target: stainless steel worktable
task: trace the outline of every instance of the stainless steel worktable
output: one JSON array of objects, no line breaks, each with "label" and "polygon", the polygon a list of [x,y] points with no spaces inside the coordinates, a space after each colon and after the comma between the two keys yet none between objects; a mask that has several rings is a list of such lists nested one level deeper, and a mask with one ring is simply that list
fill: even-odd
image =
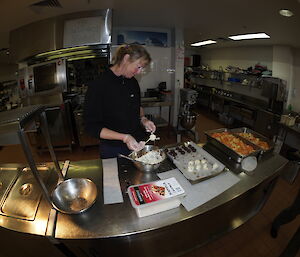
[{"label": "stainless steel worktable", "polygon": [[[157,127],[170,126],[171,118],[171,108],[173,104],[172,101],[145,101],[142,97],[141,101],[141,105],[143,108],[152,107],[159,107],[159,116],[154,118],[155,123]],[[168,121],[165,121],[162,117],[162,107],[168,107]]]},{"label": "stainless steel worktable", "polygon": [[[154,215],[142,218],[138,218],[125,192],[129,184],[136,184],[157,179],[156,174],[145,174],[136,170],[132,164],[126,160],[119,160],[119,176],[124,199],[124,203],[108,205],[103,205],[102,186],[102,175],[101,160],[82,161],[71,164],[68,173],[68,177],[87,177],[93,180],[98,186],[98,198],[94,206],[84,213],[77,215],[67,215],[59,213],[57,219],[54,237],[60,240],[77,256],[158,256],[177,256],[194,247],[205,243],[241,225],[258,212],[268,197],[280,172],[287,162],[286,158],[274,153],[270,153],[259,161],[259,165],[253,173],[246,174],[228,163],[228,167],[235,172],[240,179],[238,183],[223,193],[188,213],[183,206]],[[162,169],[167,170],[173,167],[167,160]],[[224,164],[229,160],[223,159]],[[225,158],[219,155],[218,159]]]}]

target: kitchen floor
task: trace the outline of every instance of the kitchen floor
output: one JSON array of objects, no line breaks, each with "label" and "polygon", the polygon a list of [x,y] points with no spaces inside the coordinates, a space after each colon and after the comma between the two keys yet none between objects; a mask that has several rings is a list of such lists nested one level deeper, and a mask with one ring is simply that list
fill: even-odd
[{"label": "kitchen floor", "polygon": [[[277,238],[273,239],[270,235],[271,222],[282,210],[290,205],[294,199],[300,187],[300,176],[299,173],[296,179],[292,185],[280,177],[268,201],[259,213],[243,225],[218,239],[199,248],[197,248],[181,256],[182,257],[270,257],[278,257],[285,248],[295,232],[300,225],[300,216],[291,222],[281,227]],[[57,157],[59,161],[69,160],[74,161],[98,158],[98,146],[84,148],[76,147],[71,152],[67,151],[57,151]],[[207,112],[199,111],[199,115],[196,124],[196,130],[198,131],[200,140],[198,143],[205,143],[205,138],[204,131],[224,127],[216,118],[215,116]],[[20,146],[14,145],[0,148],[0,163],[11,163],[22,162],[26,163],[25,157]],[[162,146],[170,144],[176,143],[176,134],[168,128],[158,128],[157,135],[161,138],[158,145]],[[50,156],[46,153],[40,154],[34,151],[34,157],[37,162],[41,162],[50,161]],[[192,135],[185,133],[182,136],[182,141],[193,139]],[[296,256],[300,257],[300,250]]]}]

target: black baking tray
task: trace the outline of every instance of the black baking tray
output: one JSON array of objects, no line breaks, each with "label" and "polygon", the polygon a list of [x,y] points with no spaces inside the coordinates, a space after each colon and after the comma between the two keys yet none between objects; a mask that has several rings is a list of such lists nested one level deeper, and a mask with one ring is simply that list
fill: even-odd
[{"label": "black baking tray", "polygon": [[211,136],[215,133],[227,132],[232,133],[231,129],[224,128],[220,128],[220,129],[205,131],[205,134],[207,138],[207,142],[210,143],[226,154],[233,160],[239,163],[241,163],[243,159],[249,156],[253,156],[257,157],[259,156],[261,152],[261,148],[258,147],[254,144],[242,137],[237,137],[241,140],[246,144],[250,145],[254,148],[254,152],[250,153],[252,154],[244,155],[240,154],[236,152],[232,149],[227,146]]}]

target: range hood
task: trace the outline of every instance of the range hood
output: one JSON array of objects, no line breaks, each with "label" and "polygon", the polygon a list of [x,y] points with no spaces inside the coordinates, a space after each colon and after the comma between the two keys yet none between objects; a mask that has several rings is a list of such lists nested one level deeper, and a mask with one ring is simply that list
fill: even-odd
[{"label": "range hood", "polygon": [[[86,46],[88,45],[111,44],[112,13],[112,9],[102,9],[104,10],[99,10],[75,13],[54,17],[32,23],[14,30],[10,32],[10,53],[14,61],[19,63],[29,58],[46,52],[50,52],[66,48],[70,49],[74,47]],[[93,23],[97,20],[97,24]],[[97,32],[96,37],[94,32]]]}]

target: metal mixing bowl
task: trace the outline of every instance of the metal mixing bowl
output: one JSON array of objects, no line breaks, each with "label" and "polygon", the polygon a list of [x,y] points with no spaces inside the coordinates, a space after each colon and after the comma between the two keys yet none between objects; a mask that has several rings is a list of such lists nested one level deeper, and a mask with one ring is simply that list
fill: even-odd
[{"label": "metal mixing bowl", "polygon": [[197,114],[193,112],[189,112],[183,116],[180,121],[181,126],[186,129],[190,129],[194,127],[196,123]]},{"label": "metal mixing bowl", "polygon": [[75,214],[83,212],[89,208],[93,205],[96,199],[97,195],[97,188],[95,184],[91,180],[84,178],[72,178],[64,181],[57,185],[52,194],[52,203],[55,208],[59,211],[63,213],[71,214]]},{"label": "metal mixing bowl", "polygon": [[137,152],[133,152],[130,156],[131,157],[134,159],[138,158],[147,153],[154,150],[159,152],[162,157],[162,161],[158,163],[154,164],[150,164],[138,162],[133,162],[136,167],[140,170],[146,172],[151,172],[158,168],[161,164],[166,158],[166,155],[164,151],[157,146],[151,145],[146,145],[143,149]]}]

